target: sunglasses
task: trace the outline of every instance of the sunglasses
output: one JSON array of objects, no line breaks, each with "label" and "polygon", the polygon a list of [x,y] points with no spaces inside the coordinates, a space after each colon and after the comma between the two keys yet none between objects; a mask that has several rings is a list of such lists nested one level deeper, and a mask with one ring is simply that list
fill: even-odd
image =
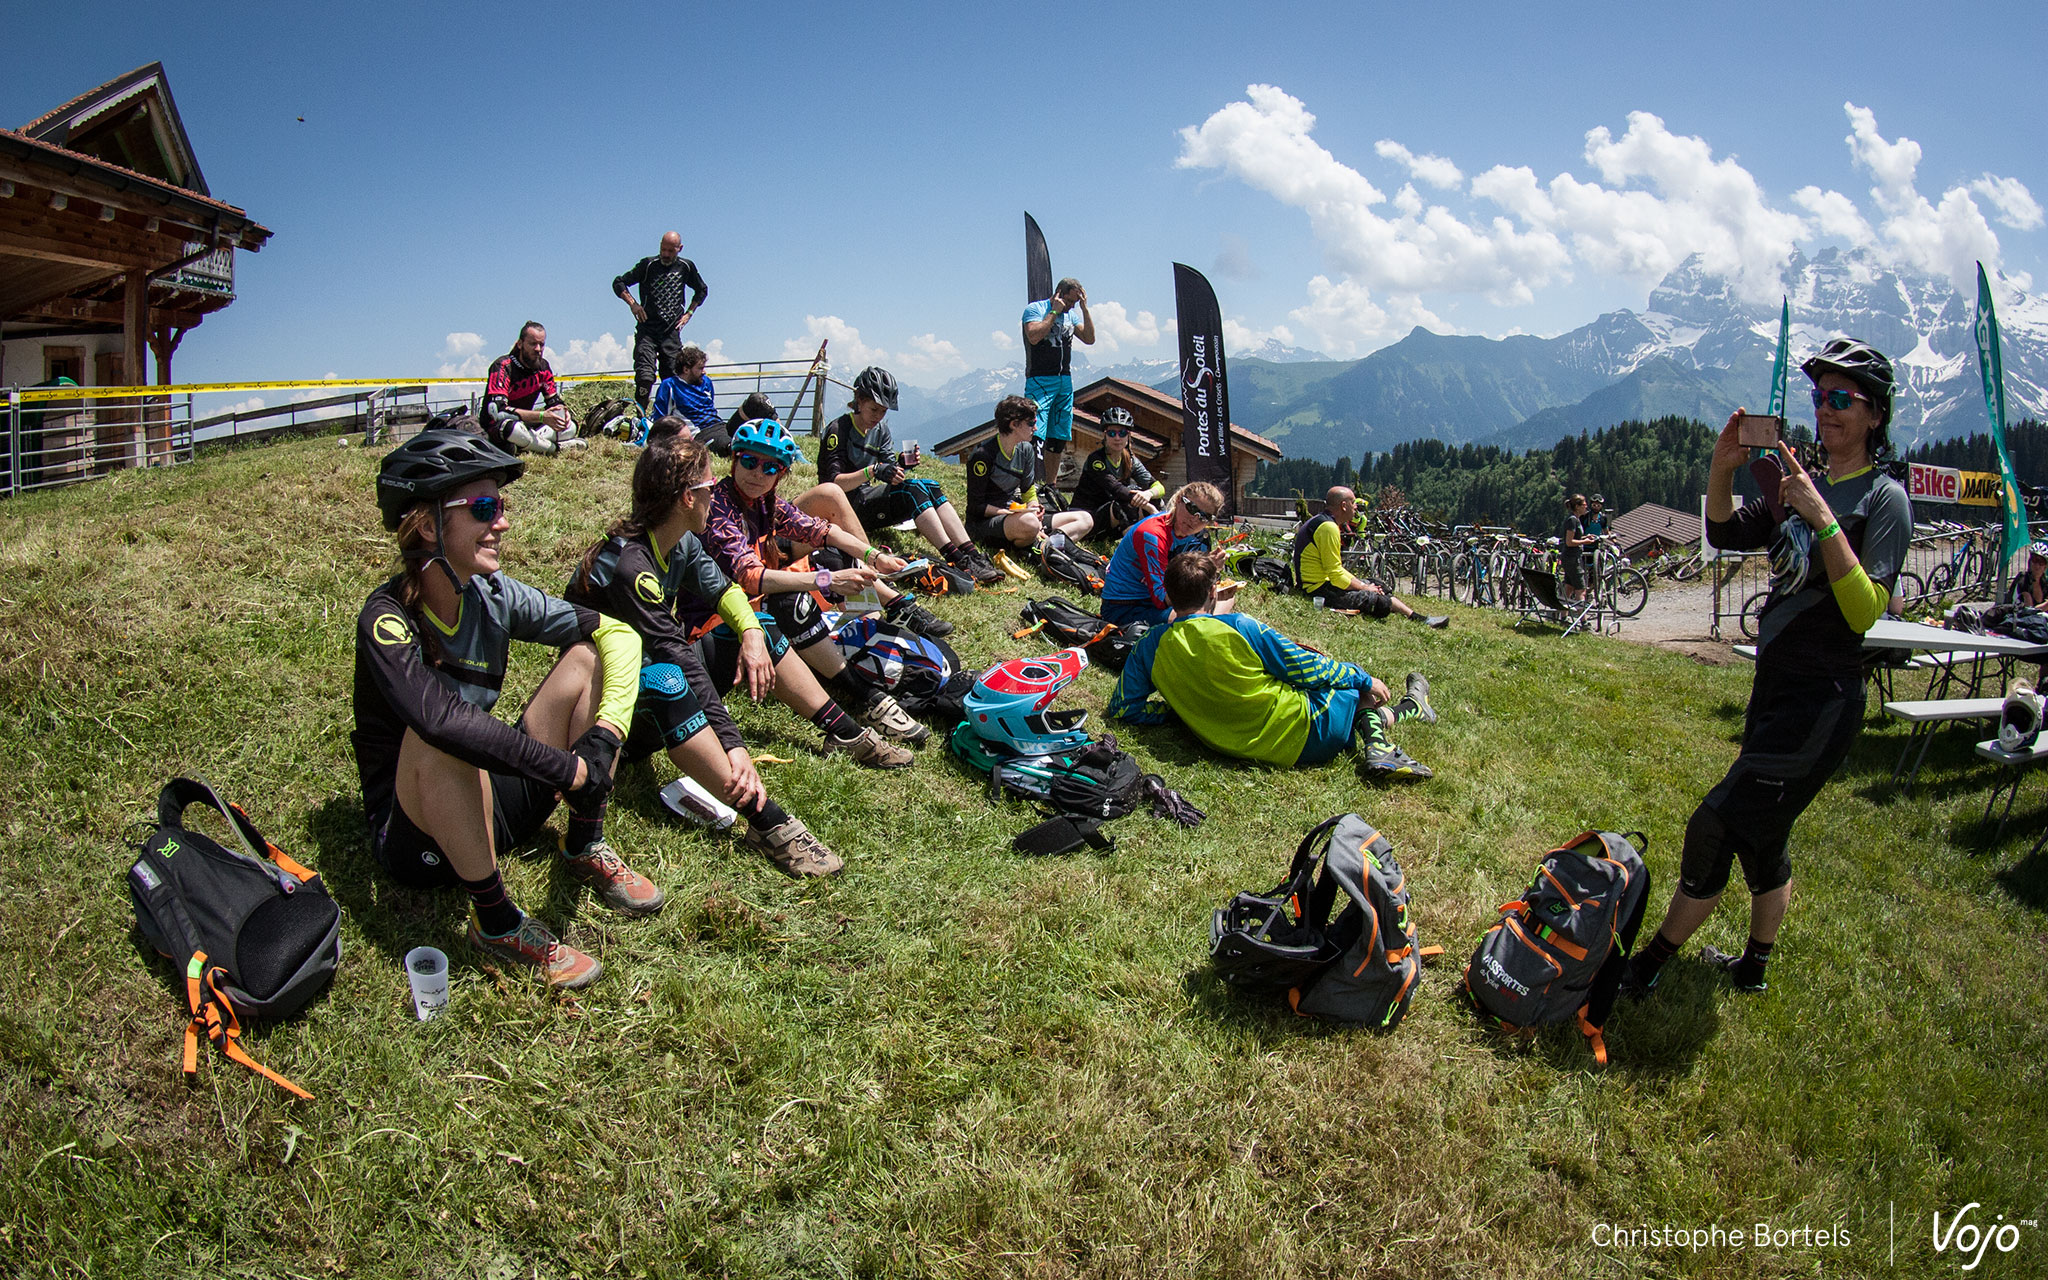
[{"label": "sunglasses", "polygon": [[1859,391],[1839,388],[1826,390],[1816,386],[1811,389],[1811,400],[1816,411],[1824,406],[1837,411],[1847,410],[1854,402],[1860,401],[1874,406],[1874,399],[1867,394]]},{"label": "sunglasses", "polygon": [[502,495],[477,495],[472,497],[447,500],[443,505],[443,509],[467,508],[472,518],[485,525],[493,524],[507,512],[506,501]]},{"label": "sunglasses", "polygon": [[1183,506],[1188,512],[1207,524],[1216,525],[1221,523],[1220,512],[1214,513],[1207,512],[1198,507],[1191,501],[1183,499]]},{"label": "sunglasses", "polygon": [[1119,438],[1126,437],[1131,433],[1127,430],[1118,428],[1106,428],[1103,433],[1105,437],[1115,437]]},{"label": "sunglasses", "polygon": [[778,476],[788,469],[785,463],[763,459],[747,453],[734,453],[734,459],[737,464],[747,470],[758,470],[768,477]]}]

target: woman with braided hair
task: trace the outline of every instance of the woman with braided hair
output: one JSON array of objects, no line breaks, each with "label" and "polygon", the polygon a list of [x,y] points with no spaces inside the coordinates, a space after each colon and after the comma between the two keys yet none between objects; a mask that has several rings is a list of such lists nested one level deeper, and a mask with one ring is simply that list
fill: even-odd
[{"label": "woman with braided hair", "polygon": [[[603,819],[618,749],[631,714],[640,664],[640,638],[625,624],[540,592],[501,571],[500,542],[509,525],[502,488],[521,476],[525,464],[481,438],[456,429],[432,427],[390,452],[382,462],[376,488],[384,525],[397,534],[404,566],[368,598],[357,619],[353,737],[374,857],[395,882],[419,889],[461,884],[474,906],[469,943],[500,961],[538,969],[550,985],[577,989],[597,980],[603,967],[513,905],[499,872],[498,858],[537,836],[562,796],[571,812],[561,851],[566,871],[623,914],[648,915],[662,906],[661,890],[626,866],[604,838]],[[513,640],[549,645],[560,655],[514,726],[493,717]]]}]

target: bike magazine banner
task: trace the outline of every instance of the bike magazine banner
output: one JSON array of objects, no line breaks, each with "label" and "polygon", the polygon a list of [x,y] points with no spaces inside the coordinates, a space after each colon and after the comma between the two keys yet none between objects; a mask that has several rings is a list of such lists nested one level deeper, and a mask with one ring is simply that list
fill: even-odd
[{"label": "bike magazine banner", "polygon": [[1772,416],[1783,416],[1785,412],[1788,371],[1789,297],[1781,300],[1781,319],[1773,370],[1768,412]]},{"label": "bike magazine banner", "polygon": [[1187,482],[1206,481],[1217,485],[1225,497],[1224,514],[1235,516],[1235,493],[1232,485],[1228,435],[1229,413],[1221,312],[1211,285],[1199,271],[1175,262],[1174,271],[1184,429],[1183,440]]},{"label": "bike magazine banner", "polygon": [[1041,230],[1033,217],[1027,211],[1024,216],[1025,224],[1025,260],[1027,279],[1027,304],[1051,298],[1053,292],[1054,280],[1051,271],[1048,246]]},{"label": "bike magazine banner", "polygon": [[2015,470],[2005,440],[2006,428],[2001,346],[1993,299],[1985,271],[1978,262],[1978,311],[1975,329],[1985,398],[1993,442],[1999,459],[2003,490],[2002,501],[2005,528],[2000,573],[2001,582],[2006,579],[2012,563],[2028,546],[2028,524],[2021,504]]},{"label": "bike magazine banner", "polygon": [[1964,471],[1915,463],[1909,465],[1909,494],[1916,502],[1931,501],[1974,506],[2002,506],[2003,476],[1994,472]]}]

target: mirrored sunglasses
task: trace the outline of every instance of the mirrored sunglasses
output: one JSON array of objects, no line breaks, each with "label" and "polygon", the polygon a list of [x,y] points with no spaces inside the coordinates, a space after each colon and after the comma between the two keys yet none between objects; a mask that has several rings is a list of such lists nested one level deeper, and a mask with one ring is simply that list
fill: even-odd
[{"label": "mirrored sunglasses", "polygon": [[1824,406],[1837,411],[1847,410],[1857,400],[1875,406],[1872,397],[1860,391],[1840,388],[1824,390],[1818,386],[1811,388],[1812,405],[1817,410]]},{"label": "mirrored sunglasses", "polygon": [[747,470],[758,470],[770,477],[779,475],[788,469],[786,465],[778,461],[763,459],[749,453],[734,453],[734,459],[737,464]]},{"label": "mirrored sunglasses", "polygon": [[472,497],[447,500],[443,505],[444,509],[467,508],[472,518],[486,525],[494,524],[500,516],[506,514],[506,501],[502,495],[477,495]]}]

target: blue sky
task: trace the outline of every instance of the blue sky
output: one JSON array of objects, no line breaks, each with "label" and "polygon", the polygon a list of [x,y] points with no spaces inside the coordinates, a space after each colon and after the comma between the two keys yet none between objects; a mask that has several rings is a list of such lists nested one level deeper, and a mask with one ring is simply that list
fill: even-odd
[{"label": "blue sky", "polygon": [[1558,332],[1645,297],[1673,256],[1700,249],[1755,282],[1788,250],[1865,238],[1881,256],[1936,269],[1992,253],[2018,283],[2048,282],[2039,66],[2048,28],[2039,6],[1809,5],[1612,5],[791,5],[419,6],[344,6],[47,6],[11,15],[0,118],[15,125],[132,66],[162,60],[210,186],[276,232],[269,248],[238,260],[239,301],[186,339],[177,379],[427,375],[482,367],[530,316],[546,323],[558,368],[617,367],[632,324],[608,282],[675,227],[714,291],[688,334],[732,359],[774,358],[830,335],[840,370],[878,358],[915,384],[1009,361],[1022,302],[1021,211],[1031,209],[1049,236],[1056,273],[1079,275],[1099,309],[1098,363],[1171,354],[1171,261],[1207,271],[1241,342],[1275,334],[1336,355],[1361,355],[1421,324],[1465,333]]}]

